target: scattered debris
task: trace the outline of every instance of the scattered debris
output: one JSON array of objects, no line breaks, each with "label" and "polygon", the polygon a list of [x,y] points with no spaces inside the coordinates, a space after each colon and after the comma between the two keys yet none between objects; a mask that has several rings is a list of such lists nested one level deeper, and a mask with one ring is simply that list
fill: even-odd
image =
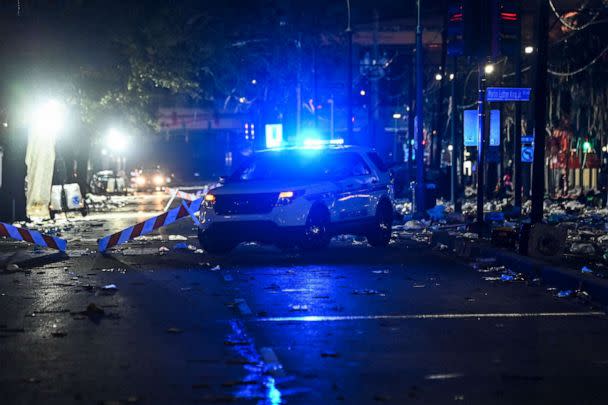
[{"label": "scattered debris", "polygon": [[19,271],[20,269],[20,268],[17,264],[13,263],[11,263],[7,265],[6,268],[7,271],[12,272]]},{"label": "scattered debris", "polygon": [[415,220],[411,220],[409,221],[408,221],[404,224],[403,229],[407,231],[412,231],[421,230],[425,228],[425,226],[421,221]]},{"label": "scattered debris", "polygon": [[592,256],[596,254],[595,249],[592,244],[588,243],[573,243],[570,248],[570,252],[574,254],[584,255],[587,256]]}]

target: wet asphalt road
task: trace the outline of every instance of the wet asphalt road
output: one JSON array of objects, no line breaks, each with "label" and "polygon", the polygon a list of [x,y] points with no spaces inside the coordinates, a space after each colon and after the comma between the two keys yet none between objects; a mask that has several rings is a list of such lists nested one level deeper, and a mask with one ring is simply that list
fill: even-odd
[{"label": "wet asphalt road", "polygon": [[[64,236],[70,240],[70,257],[43,254],[21,244],[0,241],[0,254],[24,261],[19,271],[0,272],[0,404],[43,404],[135,403],[154,404],[208,403],[297,404],[328,403],[360,404],[373,403],[530,403],[599,404],[608,402],[605,380],[608,375],[608,321],[600,310],[575,299],[559,298],[547,286],[523,282],[508,283],[484,280],[491,273],[480,273],[466,263],[400,239],[387,249],[373,249],[351,240],[335,241],[329,249],[319,253],[281,252],[273,248],[247,245],[222,258],[173,247],[180,242],[197,246],[192,222],[186,218],[162,231],[163,237],[133,242],[108,255],[88,254],[97,238],[128,226],[163,208],[166,197],[160,193],[124,199],[125,205],[83,220],[75,216]],[[186,241],[168,240],[168,235],[185,235]],[[162,245],[172,250],[162,256],[157,251]],[[102,289],[112,283],[117,289]]]}]

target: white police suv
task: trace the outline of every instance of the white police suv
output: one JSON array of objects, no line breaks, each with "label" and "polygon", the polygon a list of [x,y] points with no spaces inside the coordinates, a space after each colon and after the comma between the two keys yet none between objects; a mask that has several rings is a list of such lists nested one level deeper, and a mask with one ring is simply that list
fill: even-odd
[{"label": "white police suv", "polygon": [[377,153],[370,149],[336,144],[314,144],[305,146],[270,149],[257,152],[219,187],[212,190],[205,196],[200,212],[200,225],[198,235],[201,247],[212,254],[227,253],[242,242],[249,241],[274,244],[283,249],[297,245],[305,249],[317,249],[327,246],[332,236],[340,234],[350,234],[366,236],[370,246],[387,246],[391,235],[393,215],[393,189],[388,171]]}]

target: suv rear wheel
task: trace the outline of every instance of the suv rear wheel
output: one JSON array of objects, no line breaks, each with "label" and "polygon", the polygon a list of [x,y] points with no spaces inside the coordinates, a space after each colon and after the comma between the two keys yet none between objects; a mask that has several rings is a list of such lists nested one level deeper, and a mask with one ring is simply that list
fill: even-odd
[{"label": "suv rear wheel", "polygon": [[315,250],[327,247],[330,241],[329,227],[330,221],[328,209],[321,205],[317,205],[312,207],[307,217],[302,245],[303,248],[307,250]]},{"label": "suv rear wheel", "polygon": [[373,229],[368,233],[367,238],[369,244],[374,247],[386,247],[389,243],[392,231],[393,213],[393,209],[390,203],[385,200],[381,200],[377,207]]}]

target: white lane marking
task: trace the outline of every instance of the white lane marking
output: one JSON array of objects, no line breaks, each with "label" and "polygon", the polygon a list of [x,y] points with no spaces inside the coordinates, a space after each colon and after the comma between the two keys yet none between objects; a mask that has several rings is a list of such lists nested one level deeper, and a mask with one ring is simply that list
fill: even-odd
[{"label": "white lane marking", "polygon": [[254,320],[260,322],[327,322],[346,321],[369,320],[407,320],[430,319],[463,319],[486,318],[534,318],[567,317],[581,317],[604,316],[607,314],[601,311],[590,311],[586,312],[553,312],[509,313],[460,313],[418,314],[384,315],[364,315],[342,316],[299,316],[279,317],[259,318]]},{"label": "white lane marking", "polygon": [[236,298],[235,301],[237,308],[241,314],[241,315],[246,316],[252,315],[252,312],[250,308],[244,299],[240,298]]},{"label": "white lane marking", "polygon": [[424,378],[428,380],[442,380],[449,379],[460,378],[464,376],[464,374],[460,373],[447,373],[445,374],[434,374],[426,375]]},{"label": "white lane marking", "polygon": [[265,366],[265,372],[270,374],[276,377],[281,377],[285,375],[283,367],[279,361],[278,358],[272,348],[268,347],[261,347],[260,350],[260,354],[264,362]]}]

